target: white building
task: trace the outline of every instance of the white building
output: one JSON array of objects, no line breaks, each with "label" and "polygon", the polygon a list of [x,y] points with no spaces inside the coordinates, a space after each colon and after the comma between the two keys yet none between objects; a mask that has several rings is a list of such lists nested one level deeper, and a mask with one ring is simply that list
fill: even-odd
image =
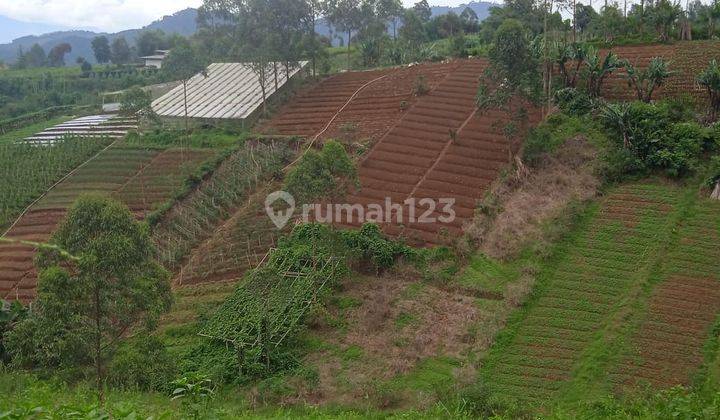
[{"label": "white building", "polygon": [[140,57],[144,62],[145,67],[154,67],[159,69],[162,67],[162,63],[167,56],[170,50],[156,50],[154,55]]}]

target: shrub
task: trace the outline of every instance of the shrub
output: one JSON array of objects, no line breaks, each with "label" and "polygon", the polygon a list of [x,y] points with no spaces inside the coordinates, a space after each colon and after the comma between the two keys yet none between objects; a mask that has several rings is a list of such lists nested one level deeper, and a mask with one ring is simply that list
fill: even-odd
[{"label": "shrub", "polygon": [[349,179],[356,180],[356,169],[351,159],[348,155],[343,145],[335,141],[327,141],[320,151],[310,150],[302,156],[297,165],[288,173],[285,183],[285,190],[292,194],[297,201],[303,203],[308,203],[315,199],[333,196],[344,192],[343,185],[337,181],[341,179]]},{"label": "shrub", "polygon": [[162,341],[153,336],[142,336],[134,339],[119,348],[108,370],[108,383],[113,386],[123,388],[160,391],[169,391],[168,387],[171,380],[175,377],[176,371],[175,361],[168,352]]},{"label": "shrub", "polygon": [[712,120],[716,119],[720,110],[720,66],[716,60],[712,60],[704,71],[699,74],[697,80],[699,84],[705,88],[708,96],[710,111],[710,116]]},{"label": "shrub", "polygon": [[[609,161],[608,165],[617,171],[624,166],[630,173],[640,175],[649,170],[659,170],[672,177],[682,177],[692,172],[697,165],[702,153],[712,142],[713,132],[700,126],[694,122],[684,122],[682,113],[676,111],[672,103],[664,102],[656,104],[649,104],[641,102],[635,102],[631,104],[607,104],[602,113],[602,117],[607,127],[618,139],[622,139],[622,144],[616,146],[629,150],[637,161],[632,162],[628,153],[615,152],[607,154],[610,159],[621,159],[617,162]],[[620,173],[615,173],[615,178]]]},{"label": "shrub", "polygon": [[566,114],[579,116],[584,115],[592,111],[595,107],[595,102],[589,95],[574,88],[569,87],[561,89],[555,92],[554,99],[555,104]]}]

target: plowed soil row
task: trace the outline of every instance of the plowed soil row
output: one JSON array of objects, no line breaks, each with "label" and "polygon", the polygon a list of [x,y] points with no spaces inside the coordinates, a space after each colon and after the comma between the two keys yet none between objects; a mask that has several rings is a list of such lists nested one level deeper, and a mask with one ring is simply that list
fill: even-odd
[{"label": "plowed soil row", "polygon": [[[169,160],[178,157],[178,152],[174,150],[160,151],[137,148],[113,147],[102,153],[54,188],[25,214],[7,234],[7,238],[40,242],[47,241],[65,215],[68,209],[81,194],[99,194],[114,195],[128,204],[134,206],[138,216],[144,216],[146,210],[151,209],[168,198],[174,189],[179,186],[187,166],[172,164]],[[36,297],[37,274],[33,264],[35,250],[33,246],[18,244],[0,244],[0,298],[28,302]],[[207,152],[195,152],[185,151],[183,155],[196,165],[207,156]],[[154,187],[146,194],[137,191],[135,182]],[[175,185],[170,185],[168,179],[174,179]],[[138,199],[142,205],[136,205]],[[152,176],[158,177],[156,182]]]},{"label": "plowed soil row", "polygon": [[649,301],[645,318],[634,335],[629,353],[614,375],[614,379],[624,385],[635,385],[645,382],[660,388],[668,388],[678,385],[688,385],[693,374],[703,362],[703,344],[710,334],[710,330],[720,312],[720,267],[717,262],[720,258],[720,249],[717,245],[720,241],[720,206],[715,202],[702,200],[694,206],[690,215],[680,226],[680,237],[678,245],[673,247],[664,262],[665,280],[655,287]]},{"label": "plowed soil row", "polygon": [[[673,226],[669,211],[677,204],[679,194],[675,190],[659,186],[638,184],[622,187],[609,195],[583,234],[567,250],[558,263],[541,274],[547,283],[538,297],[533,300],[521,320],[508,331],[508,339],[492,350],[483,373],[484,379],[497,393],[521,400],[542,400],[556,396],[573,375],[589,348],[597,343],[601,331],[607,328],[613,317],[620,310],[622,299],[645,280],[645,275],[657,252],[662,246],[658,238],[667,235]],[[634,223],[623,223],[631,217]]]},{"label": "plowed soil row", "polygon": [[330,120],[335,113],[342,107],[359,88],[368,82],[389,73],[391,70],[379,70],[375,71],[351,72],[337,74],[332,76],[320,83],[308,92],[297,96],[280,110],[277,117],[273,118],[261,131],[271,134],[310,136],[317,134]]},{"label": "plowed soil row", "polygon": [[[472,217],[477,200],[481,198],[501,168],[508,163],[520,144],[502,135],[502,126],[512,120],[510,113],[494,110],[485,110],[476,114],[474,101],[482,71],[488,66],[486,60],[465,60],[427,95],[420,97],[415,104],[369,153],[359,168],[361,188],[348,197],[348,202],[365,206],[384,204],[387,196],[395,203],[402,204],[402,218],[393,212],[392,222],[382,226],[387,234],[404,237],[416,245],[440,244],[461,234],[463,224]],[[436,220],[448,214],[439,202],[440,197],[455,200],[453,208],[456,217],[452,221]],[[529,125],[535,123],[540,115],[531,108]],[[342,223],[348,226],[359,226],[362,220],[354,223]],[[430,199],[438,205],[433,209],[431,204],[423,199]],[[411,221],[410,214],[416,215],[416,222]],[[427,216],[426,220],[418,220],[421,215]],[[404,202],[412,198],[415,202]],[[428,223],[429,219],[438,221]]]},{"label": "plowed soil row", "polygon": [[337,117],[321,138],[327,139],[331,138],[352,141],[368,140],[375,141],[388,131],[417,100],[416,89],[418,84],[422,82],[430,92],[452,71],[458,66],[458,62],[444,63],[416,65],[394,69],[384,78],[369,85],[359,93]]},{"label": "plowed soil row", "polygon": [[[667,45],[625,46],[613,48],[613,50],[620,58],[627,59],[637,68],[646,68],[651,59],[655,57],[661,57],[670,62],[670,69],[674,72],[664,85],[653,94],[653,98],[674,97],[688,95],[700,100],[706,100],[706,91],[697,84],[696,79],[699,73],[707,67],[710,60],[720,57],[720,43],[716,41],[685,41]],[[625,75],[626,71],[619,71],[610,75],[605,82],[603,96],[617,100],[636,100],[637,96],[633,88],[629,87]]]}]

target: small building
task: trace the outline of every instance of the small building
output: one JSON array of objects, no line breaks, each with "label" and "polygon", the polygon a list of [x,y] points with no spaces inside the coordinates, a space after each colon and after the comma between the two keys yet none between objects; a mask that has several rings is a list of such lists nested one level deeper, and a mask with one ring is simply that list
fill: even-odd
[{"label": "small building", "polygon": [[162,64],[164,60],[167,56],[170,50],[155,50],[155,54],[148,56],[140,57],[144,62],[144,67],[153,67],[158,69],[162,68]]}]

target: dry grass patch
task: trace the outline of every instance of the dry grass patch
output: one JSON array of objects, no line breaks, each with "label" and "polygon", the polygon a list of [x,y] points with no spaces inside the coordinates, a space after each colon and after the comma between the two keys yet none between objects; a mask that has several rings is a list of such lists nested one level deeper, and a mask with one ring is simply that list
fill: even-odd
[{"label": "dry grass patch", "polygon": [[544,225],[560,216],[572,201],[586,201],[596,196],[601,183],[597,175],[597,149],[582,136],[578,136],[569,139],[552,154],[543,156],[536,167],[527,168],[517,164],[515,172],[497,183],[483,205],[479,208],[475,220],[464,228],[472,241],[478,245],[481,252],[493,258],[505,260],[515,257],[526,244],[542,239]]}]

